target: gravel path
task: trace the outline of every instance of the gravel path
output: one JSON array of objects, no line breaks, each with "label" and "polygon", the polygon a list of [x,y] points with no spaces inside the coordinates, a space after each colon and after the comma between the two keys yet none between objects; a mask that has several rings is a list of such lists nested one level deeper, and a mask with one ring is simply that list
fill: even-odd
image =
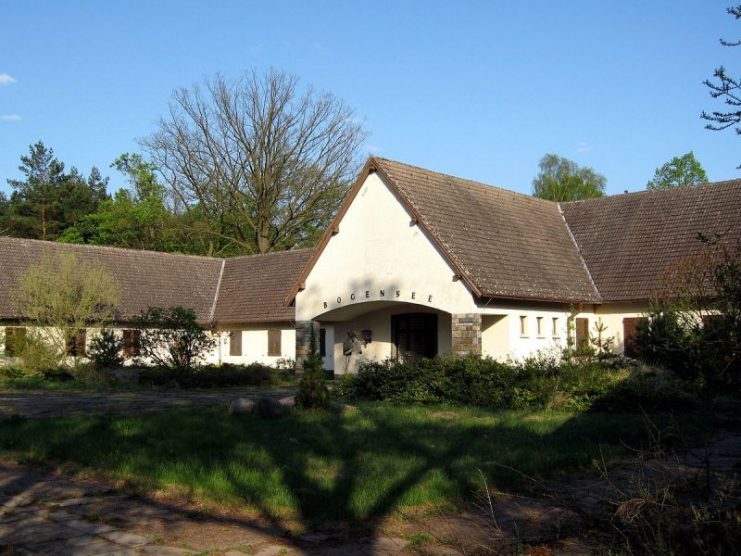
[{"label": "gravel path", "polygon": [[168,409],[226,405],[232,400],[239,397],[257,398],[263,396],[278,398],[294,395],[295,389],[284,389],[244,388],[219,391],[146,391],[142,390],[118,391],[0,391],[0,417],[12,415],[21,415],[31,418],[74,416],[105,412],[126,415]]}]

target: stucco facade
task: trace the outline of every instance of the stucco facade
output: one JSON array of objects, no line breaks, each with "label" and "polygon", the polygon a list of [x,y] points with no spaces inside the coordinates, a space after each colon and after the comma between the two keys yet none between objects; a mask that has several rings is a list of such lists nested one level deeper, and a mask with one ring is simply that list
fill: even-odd
[{"label": "stucco facade", "polygon": [[[371,360],[379,361],[398,355],[394,342],[393,319],[395,315],[427,313],[437,315],[436,354],[474,352],[501,360],[519,359],[543,352],[560,353],[567,345],[568,323],[570,318],[587,319],[590,333],[599,319],[607,326],[606,335],[616,338],[612,348],[621,353],[623,346],[622,318],[642,315],[646,305],[591,305],[576,307],[572,304],[494,299],[480,301],[462,280],[446,256],[421,227],[395,191],[377,173],[369,173],[308,274],[295,298],[296,320],[300,323],[312,322],[325,342],[324,366],[338,374],[355,371],[361,362]],[[348,332],[356,334],[361,345],[354,353],[347,354]]]}]

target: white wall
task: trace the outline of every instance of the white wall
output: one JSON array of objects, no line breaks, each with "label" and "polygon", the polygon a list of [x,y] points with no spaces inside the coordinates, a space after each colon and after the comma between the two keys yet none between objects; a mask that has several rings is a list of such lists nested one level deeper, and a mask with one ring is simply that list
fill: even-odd
[{"label": "white wall", "polygon": [[[332,369],[338,375],[356,371],[359,364],[364,361],[382,361],[393,356],[393,349],[391,323],[392,315],[414,312],[423,313],[438,313],[438,334],[437,341],[439,354],[445,354],[451,352],[451,318],[449,314],[410,304],[400,304],[385,307],[343,322],[333,322],[334,336],[334,345],[327,344],[327,354],[332,354],[333,359],[330,366],[324,365],[328,369]],[[354,355],[349,358],[343,355],[343,343],[347,337],[347,331],[354,331],[359,334],[363,329],[370,329],[373,335],[371,343],[364,346],[360,355]]]},{"label": "white wall", "polygon": [[[296,333],[294,328],[289,328],[284,325],[269,328],[281,328],[281,356],[268,356],[268,328],[262,327],[246,326],[239,329],[224,329],[217,332],[217,347],[209,358],[209,362],[220,363],[246,364],[256,362],[268,365],[274,365],[284,361],[295,361],[295,355]],[[232,330],[242,334],[242,356],[230,356],[229,335]]]},{"label": "white wall", "polygon": [[[281,359],[291,361],[295,360],[295,329],[285,324],[281,324],[274,327],[265,325],[261,326],[246,326],[238,331],[243,334],[242,345],[242,356],[238,357],[229,356],[229,330],[221,330],[214,332],[209,332],[216,341],[216,346],[204,358],[204,363],[217,364],[224,362],[239,364],[245,364],[257,362],[269,365],[277,365]],[[268,328],[281,328],[281,356],[268,356]],[[93,338],[100,333],[100,329],[92,328],[86,328],[86,342],[88,350]],[[0,354],[4,354],[4,347],[5,327],[0,327]],[[112,328],[120,339],[125,329],[131,328],[123,326]],[[126,358],[124,365],[130,365],[134,362],[132,358]],[[48,332],[50,329],[42,329]]]},{"label": "white wall", "polygon": [[306,280],[305,289],[296,296],[296,320],[323,320],[321,316],[330,311],[356,304],[379,301],[393,301],[413,303],[451,313],[471,313],[475,307],[472,295],[462,281],[454,281],[454,270],[418,225],[411,225],[411,216],[396,196],[377,174],[370,173],[339,225],[339,233],[331,238]]}]

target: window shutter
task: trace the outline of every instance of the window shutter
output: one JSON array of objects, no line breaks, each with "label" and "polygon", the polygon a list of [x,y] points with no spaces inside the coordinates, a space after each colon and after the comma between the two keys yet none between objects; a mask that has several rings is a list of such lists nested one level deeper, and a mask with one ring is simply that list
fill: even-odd
[{"label": "window shutter", "polygon": [[583,350],[587,348],[589,344],[589,337],[588,324],[589,322],[587,318],[575,318],[575,342],[577,350]]},{"label": "window shutter", "polygon": [[125,356],[129,357],[133,355],[133,330],[126,329],[122,331],[123,347],[123,352]]},{"label": "window shutter", "polygon": [[268,356],[281,356],[282,352],[281,345],[281,329],[268,329]]},{"label": "window shutter", "polygon": [[242,356],[242,330],[232,331],[229,334],[229,352],[230,356]]},{"label": "window shutter", "polygon": [[625,355],[630,356],[634,356],[636,352],[637,326],[642,317],[623,318],[623,350]]},{"label": "window shutter", "polygon": [[6,356],[13,357],[17,355],[26,335],[26,328],[22,327],[7,327],[5,331],[5,346],[4,352]]},{"label": "window shutter", "polygon": [[67,353],[69,356],[78,357],[86,355],[86,329],[79,329],[75,334],[70,337],[67,348]]}]

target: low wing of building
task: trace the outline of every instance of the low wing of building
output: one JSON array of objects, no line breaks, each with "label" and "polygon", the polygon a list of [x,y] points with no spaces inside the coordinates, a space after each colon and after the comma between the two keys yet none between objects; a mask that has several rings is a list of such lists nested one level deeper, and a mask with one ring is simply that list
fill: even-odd
[{"label": "low wing of building", "polygon": [[571,333],[577,342],[585,341],[599,322],[613,340],[613,350],[623,351],[650,299],[665,286],[666,276],[682,262],[703,252],[698,234],[716,238],[735,249],[741,240],[741,180],[661,191],[649,191],[568,203],[556,203],[393,161],[371,157],[316,249],[221,259],[0,237],[0,322],[12,327],[28,324],[13,303],[13,292],[24,270],[47,254],[68,252],[100,264],[118,280],[122,291],[116,325],[126,337],[126,325],[146,307],[184,306],[194,309],[201,324],[213,330],[219,341],[211,362],[303,361],[313,337],[324,358],[325,367],[339,373],[354,371],[362,361],[397,357],[412,359],[448,353],[476,353],[501,359],[525,357],[542,351],[562,351]]}]

